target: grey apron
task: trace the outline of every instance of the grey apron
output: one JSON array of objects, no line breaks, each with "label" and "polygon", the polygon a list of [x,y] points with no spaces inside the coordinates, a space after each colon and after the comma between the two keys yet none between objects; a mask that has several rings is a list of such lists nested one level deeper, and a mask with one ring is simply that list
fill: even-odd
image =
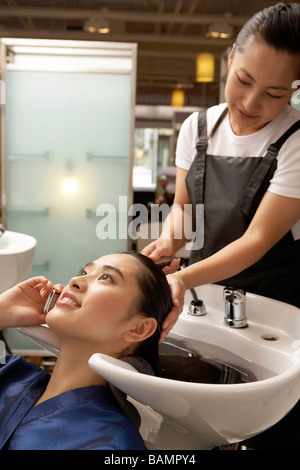
[{"label": "grey apron", "polygon": [[[250,223],[277,167],[277,155],[282,145],[294,132],[300,128],[300,120],[291,126],[276,142],[270,145],[264,157],[224,157],[206,154],[207,144],[206,112],[200,112],[198,122],[198,131],[197,154],[186,177],[186,184],[189,196],[195,212],[196,204],[204,204],[204,242],[202,250],[191,250],[190,264],[206,258],[243,235]],[[294,241],[290,231],[259,261],[237,275],[218,283],[224,285],[231,285],[248,291],[293,304],[300,307],[300,240]],[[226,113],[227,108],[222,114],[216,126],[220,124]]]}]

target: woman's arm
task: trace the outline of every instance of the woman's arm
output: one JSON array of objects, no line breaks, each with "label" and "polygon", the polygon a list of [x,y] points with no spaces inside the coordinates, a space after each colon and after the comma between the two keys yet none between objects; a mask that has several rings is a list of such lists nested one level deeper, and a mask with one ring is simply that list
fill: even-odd
[{"label": "woman's arm", "polygon": [[[194,287],[205,284],[219,281],[230,277],[242,271],[260,260],[295,224],[300,218],[300,199],[289,198],[277,195],[267,191],[259,206],[253,219],[247,230],[243,236],[228,245],[213,255],[182,270],[168,276],[169,283],[172,291],[173,302],[182,304],[185,290]],[[163,325],[164,332],[162,338],[166,336],[177,320],[178,316],[176,318],[178,311],[172,310],[166,319]]]},{"label": "woman's arm", "polygon": [[291,228],[300,219],[300,199],[289,198],[277,195],[267,191],[259,206],[255,215],[252,221],[244,235],[208,258],[200,262],[196,263],[188,268],[175,274],[184,282],[185,287],[189,288],[204,284],[215,282],[228,278],[242,271],[260,260]]},{"label": "woman's arm", "polygon": [[142,252],[145,255],[156,261],[165,256],[175,256],[175,253],[188,241],[184,236],[184,204],[190,204],[190,200],[186,188],[185,180],[187,171],[177,167],[176,178],[176,187],[174,200],[172,208],[165,221],[163,227],[162,232],[158,240],[151,243],[144,248]]},{"label": "woman's arm", "polygon": [[[0,294],[0,330],[10,327],[29,326],[41,324],[45,321],[44,306],[47,298],[53,287],[53,283],[42,276],[38,276],[22,282],[15,286]],[[54,287],[59,293],[63,287],[58,285]]]}]

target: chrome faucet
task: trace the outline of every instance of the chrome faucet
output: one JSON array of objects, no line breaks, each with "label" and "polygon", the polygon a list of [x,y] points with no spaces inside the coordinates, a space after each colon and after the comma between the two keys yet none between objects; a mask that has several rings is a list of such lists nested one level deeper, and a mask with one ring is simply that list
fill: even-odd
[{"label": "chrome faucet", "polygon": [[[188,314],[194,316],[203,316],[207,313],[205,305],[203,301],[204,300],[199,299],[196,292],[194,288],[189,288],[190,292],[192,295],[193,299],[190,303],[188,307]],[[180,266],[180,269],[184,269],[186,266],[184,262],[182,262]]]},{"label": "chrome faucet", "polygon": [[[206,308],[203,301],[199,299],[194,288],[190,288],[192,289],[189,289],[192,295],[193,299],[190,303],[188,307],[188,314],[195,316],[201,316],[206,315]],[[173,257],[164,257],[155,262],[161,269],[162,269],[170,264],[173,259],[176,259]],[[185,263],[183,259],[181,259],[179,268],[180,270],[185,268],[186,267]]]},{"label": "chrome faucet", "polygon": [[228,286],[223,289],[223,297],[225,304],[225,314],[224,323],[228,326],[234,328],[244,328],[248,326],[246,314],[246,292],[242,289]]},{"label": "chrome faucet", "polygon": [[200,299],[194,297],[193,292],[195,292],[195,290],[193,288],[189,290],[192,294],[194,298],[190,303],[188,307],[188,314],[195,316],[203,316],[207,314],[206,308],[203,301]]}]

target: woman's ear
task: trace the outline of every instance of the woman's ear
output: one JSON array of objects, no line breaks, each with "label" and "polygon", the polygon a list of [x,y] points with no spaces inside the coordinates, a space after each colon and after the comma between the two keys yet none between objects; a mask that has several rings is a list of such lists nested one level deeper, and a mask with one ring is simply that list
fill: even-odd
[{"label": "woman's ear", "polygon": [[131,343],[144,341],[149,337],[156,331],[157,325],[157,321],[152,317],[145,317],[141,318],[137,317],[135,319],[135,324],[128,329],[123,335],[123,338],[127,341]]}]

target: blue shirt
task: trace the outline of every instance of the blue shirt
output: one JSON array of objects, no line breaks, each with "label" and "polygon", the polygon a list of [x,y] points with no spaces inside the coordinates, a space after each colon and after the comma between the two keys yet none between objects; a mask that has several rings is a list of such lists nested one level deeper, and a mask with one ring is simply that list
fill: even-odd
[{"label": "blue shirt", "polygon": [[143,440],[135,427],[123,413],[119,407],[108,387],[102,386],[93,386],[71,390],[50,399],[34,407],[34,404],[44,391],[51,376],[38,367],[17,356],[6,356],[6,364],[0,365],[0,449],[11,450],[78,450],[90,449],[99,450],[146,450]]}]

